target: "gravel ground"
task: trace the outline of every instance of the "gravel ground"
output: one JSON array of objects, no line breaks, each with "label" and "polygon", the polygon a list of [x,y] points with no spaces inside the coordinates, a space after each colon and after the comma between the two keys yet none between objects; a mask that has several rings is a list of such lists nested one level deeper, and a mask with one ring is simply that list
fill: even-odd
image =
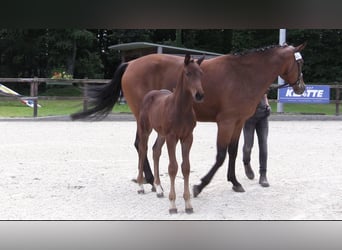
[{"label": "gravel ground", "polygon": [[[168,198],[158,199],[147,184],[144,195],[137,195],[137,185],[130,180],[137,175],[137,155],[133,146],[136,125],[131,116],[122,116],[99,122],[69,122],[67,118],[31,119],[0,119],[0,146],[1,166],[0,197],[1,201],[0,220],[165,220],[342,220],[342,170],[341,166],[342,130],[341,121],[337,120],[324,121],[315,119],[275,119],[271,115],[269,138],[269,166],[268,177],[271,187],[261,188],[257,178],[251,181],[245,177],[241,158],[243,139],[241,136],[237,161],[237,177],[245,189],[246,193],[235,193],[226,179],[228,157],[211,182],[197,198],[192,198],[194,213],[190,215],[185,213],[182,195],[183,179],[179,169],[176,182],[178,214],[169,215],[168,210],[169,205]],[[194,141],[191,153],[191,170],[190,181],[191,185],[198,184],[200,179],[208,172],[214,162],[216,154],[216,123],[197,123],[194,133]],[[161,160],[161,180],[167,198],[169,189],[169,178],[167,172],[167,153],[164,149]],[[258,146],[252,152],[252,167],[258,172]],[[151,137],[152,144],[155,133]]]}]

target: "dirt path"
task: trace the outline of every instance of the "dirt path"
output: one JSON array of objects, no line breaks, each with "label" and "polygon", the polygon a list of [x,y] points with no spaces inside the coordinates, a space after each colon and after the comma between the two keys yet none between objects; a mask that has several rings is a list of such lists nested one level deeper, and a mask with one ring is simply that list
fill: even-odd
[{"label": "dirt path", "polygon": [[[256,180],[250,181],[244,175],[241,157],[242,137],[240,141],[237,163],[237,177],[245,189],[246,193],[235,193],[231,188],[231,184],[226,182],[227,159],[207,188],[196,198],[192,199],[194,215],[185,214],[182,193],[183,182],[180,169],[176,181],[178,214],[170,216],[168,212],[168,198],[159,199],[146,187],[146,195],[137,195],[137,185],[130,181],[137,173],[137,155],[133,146],[135,131],[135,122],[96,122],[40,121],[32,122],[10,121],[0,121],[0,147],[1,165],[0,196],[1,202],[0,219],[39,220],[51,219],[94,220],[208,220],[257,220],[262,219],[269,220],[318,220],[342,220],[342,153],[342,121],[271,121],[269,137],[269,171],[268,175],[271,186],[267,188],[261,188]],[[216,154],[216,125],[212,123],[198,123],[194,133],[194,142],[191,154],[192,171],[190,177],[191,185],[197,184],[213,164]],[[167,171],[167,153],[164,149],[161,161],[161,180],[167,197],[169,182]],[[257,173],[258,148],[255,146],[252,156],[252,165]]]}]

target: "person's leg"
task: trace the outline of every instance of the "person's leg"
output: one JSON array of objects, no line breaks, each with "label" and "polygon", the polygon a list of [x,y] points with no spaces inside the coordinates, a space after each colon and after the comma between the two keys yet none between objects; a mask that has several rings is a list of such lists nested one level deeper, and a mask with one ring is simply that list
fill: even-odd
[{"label": "person's leg", "polygon": [[254,139],[255,123],[254,119],[248,119],[245,123],[243,130],[244,139],[243,150],[243,162],[246,176],[250,179],[254,179],[254,175],[255,176],[250,164],[251,154],[252,148],[254,143]]},{"label": "person's leg", "polygon": [[266,117],[259,120],[256,126],[256,131],[258,139],[259,151],[259,165],[260,163],[259,171],[260,177],[259,181],[260,185],[264,187],[268,187],[269,185],[266,175],[267,171],[267,167],[268,149],[267,141],[268,139],[268,127],[269,129],[268,122],[268,118]]}]

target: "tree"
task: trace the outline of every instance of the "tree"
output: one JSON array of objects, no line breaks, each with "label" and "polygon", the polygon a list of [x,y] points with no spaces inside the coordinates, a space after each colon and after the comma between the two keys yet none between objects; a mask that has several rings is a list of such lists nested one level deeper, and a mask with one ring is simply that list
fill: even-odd
[{"label": "tree", "polygon": [[208,30],[182,30],[182,41],[185,47],[190,48],[209,51],[213,52],[222,53],[228,53],[231,52],[232,30],[219,29],[212,29]]},{"label": "tree", "polygon": [[47,30],[46,34],[47,38],[48,54],[48,67],[51,71],[54,69],[64,69],[69,74],[73,75],[77,78],[90,77],[88,78],[103,77],[102,70],[103,66],[98,52],[96,49],[96,44],[97,42],[95,34],[85,29],[54,29],[52,30]]},{"label": "tree", "polygon": [[[75,78],[111,78],[115,69],[121,61],[118,53],[108,49],[109,46],[115,44],[141,41],[165,44],[221,53],[230,53],[277,44],[279,39],[279,29],[239,30],[213,29],[119,29],[0,29],[0,77],[51,77],[52,71],[59,68],[73,74]],[[328,29],[287,30],[287,43],[297,45],[305,41],[309,42],[302,53],[305,61],[303,71],[306,82],[322,83],[338,81],[342,82],[342,67],[340,62],[342,55],[342,37],[341,30]]]},{"label": "tree", "polygon": [[46,50],[45,49],[44,30],[6,29],[0,29],[0,75],[3,77],[28,77],[41,76],[45,74],[45,66],[47,62]]},{"label": "tree", "polygon": [[310,82],[321,83],[342,82],[342,64],[340,63],[342,55],[342,30],[325,29],[321,30],[318,29],[314,30],[288,30],[288,40],[297,45],[307,40],[307,46],[302,52],[305,61],[303,71],[305,75],[305,81]]},{"label": "tree", "polygon": [[267,46],[272,45],[278,44],[279,38],[279,30],[269,29],[263,30],[233,30],[232,41],[232,52],[240,52],[245,50],[249,50],[255,48],[259,48]]}]

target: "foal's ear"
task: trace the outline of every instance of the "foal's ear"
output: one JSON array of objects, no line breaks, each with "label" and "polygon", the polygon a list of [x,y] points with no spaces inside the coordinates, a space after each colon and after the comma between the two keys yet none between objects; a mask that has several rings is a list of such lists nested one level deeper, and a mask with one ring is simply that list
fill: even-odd
[{"label": "foal's ear", "polygon": [[187,53],[184,60],[184,64],[187,65],[190,63],[191,57],[189,53]]},{"label": "foal's ear", "polygon": [[299,52],[303,50],[306,46],[307,45],[307,41],[304,42],[304,43],[296,47],[295,48],[295,52]]},{"label": "foal's ear", "polygon": [[203,61],[205,57],[204,54],[202,57],[197,60],[197,64],[200,65]]}]

